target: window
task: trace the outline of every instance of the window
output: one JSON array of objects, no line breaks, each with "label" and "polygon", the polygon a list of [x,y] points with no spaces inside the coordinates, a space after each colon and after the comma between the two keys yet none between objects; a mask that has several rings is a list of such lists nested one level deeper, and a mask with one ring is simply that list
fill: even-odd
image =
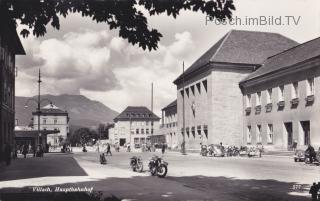
[{"label": "window", "polygon": [[205,90],[207,93],[207,80],[205,80],[202,82]]},{"label": "window", "polygon": [[144,129],[141,129],[141,134],[144,134]]},{"label": "window", "polygon": [[183,99],[184,96],[184,91],[182,90],[180,90],[180,93]]},{"label": "window", "polygon": [[43,119],[43,124],[46,124],[47,121],[45,120],[47,119]]},{"label": "window", "polygon": [[148,126],[149,122],[147,120],[146,122],[146,126]]},{"label": "window", "polygon": [[292,82],[292,99],[298,98],[298,82],[294,82],[293,84]]},{"label": "window", "polygon": [[283,86],[279,86],[279,91],[278,89],[279,93],[279,101],[284,101],[284,86],[282,85]]},{"label": "window", "polygon": [[136,134],[139,134],[139,129],[136,129]]},{"label": "window", "polygon": [[261,104],[261,92],[257,92],[256,95],[256,106],[260,106]]},{"label": "window", "polygon": [[146,130],[146,134],[149,134],[149,129],[147,128]]},{"label": "window", "polygon": [[257,125],[256,138],[257,138],[256,142],[259,143],[261,143],[261,125]]},{"label": "window", "polygon": [[247,126],[247,143],[251,143],[251,126]]},{"label": "window", "polygon": [[185,90],[188,97],[189,97],[189,88],[186,88]]},{"label": "window", "polygon": [[200,83],[197,83],[196,86],[198,90],[198,93],[201,94],[201,87]]},{"label": "window", "polygon": [[272,144],[273,142],[273,124],[268,124],[267,139],[268,139],[267,143],[268,141],[268,144]]},{"label": "window", "polygon": [[54,124],[57,124],[57,119],[54,119]]},{"label": "window", "polygon": [[139,144],[139,138],[134,138],[134,144]]},{"label": "window", "polygon": [[307,96],[315,95],[314,94],[314,78],[311,78],[307,80]]},{"label": "window", "polygon": [[249,95],[246,95],[246,106],[247,108],[251,107],[251,94],[247,94]]},{"label": "window", "polygon": [[194,95],[195,95],[194,89],[194,85],[193,84],[190,88],[193,96]]},{"label": "window", "polygon": [[153,134],[153,131],[155,130],[151,129],[151,134]]},{"label": "window", "polygon": [[272,103],[272,88],[271,88],[267,90],[267,103]]}]

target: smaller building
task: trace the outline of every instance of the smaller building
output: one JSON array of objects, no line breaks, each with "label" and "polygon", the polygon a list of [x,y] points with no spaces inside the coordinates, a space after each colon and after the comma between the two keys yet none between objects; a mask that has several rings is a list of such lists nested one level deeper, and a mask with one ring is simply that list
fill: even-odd
[{"label": "smaller building", "polygon": [[142,145],[150,142],[150,136],[158,134],[159,128],[159,122],[160,118],[152,112],[146,107],[140,106],[129,106],[115,118],[114,121],[115,122],[114,127],[109,129],[109,133],[110,141],[114,144],[118,142],[120,146],[124,146],[129,143],[133,147]]},{"label": "smaller building", "polygon": [[[66,140],[69,133],[69,119],[68,112],[60,109],[56,106],[51,103],[42,108],[40,112],[40,130],[44,130],[44,131],[48,130],[59,131],[58,133],[48,135],[46,143],[47,143],[52,146],[60,146],[62,142]],[[38,112],[34,112],[32,113],[33,117],[33,128],[35,131],[38,127]]]},{"label": "smaller building", "polygon": [[162,119],[159,132],[161,134],[159,135],[165,136],[161,138],[164,139],[165,139],[165,143],[167,144],[168,148],[173,149],[177,149],[179,148],[178,135],[177,115],[177,100],[175,100],[168,105],[162,109]]}]

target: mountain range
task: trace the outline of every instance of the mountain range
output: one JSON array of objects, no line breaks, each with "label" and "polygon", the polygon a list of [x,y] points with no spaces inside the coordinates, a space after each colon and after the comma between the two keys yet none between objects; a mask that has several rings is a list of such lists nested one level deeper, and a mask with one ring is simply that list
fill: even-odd
[{"label": "mountain range", "polygon": [[[100,102],[88,99],[88,98],[82,95],[70,95],[64,94],[55,96],[53,95],[45,95],[41,96],[41,100],[49,99],[55,105],[61,109],[68,111],[70,119],[70,129],[74,128],[87,127],[91,128],[96,127],[101,123],[113,122],[113,120],[119,113],[111,109]],[[25,106],[29,98],[37,99],[37,96],[33,97],[25,97],[15,96],[15,119],[18,119],[18,125],[23,126],[29,125],[31,121],[32,116],[32,112],[36,110],[37,105],[35,101],[29,101],[26,108]],[[40,106],[42,107],[50,103],[49,101],[43,101]]]}]

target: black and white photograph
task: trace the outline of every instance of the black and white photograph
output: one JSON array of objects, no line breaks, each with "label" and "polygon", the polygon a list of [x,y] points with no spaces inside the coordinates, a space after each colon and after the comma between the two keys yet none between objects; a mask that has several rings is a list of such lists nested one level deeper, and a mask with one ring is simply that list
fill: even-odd
[{"label": "black and white photograph", "polygon": [[320,201],[320,0],[0,0],[0,201]]}]

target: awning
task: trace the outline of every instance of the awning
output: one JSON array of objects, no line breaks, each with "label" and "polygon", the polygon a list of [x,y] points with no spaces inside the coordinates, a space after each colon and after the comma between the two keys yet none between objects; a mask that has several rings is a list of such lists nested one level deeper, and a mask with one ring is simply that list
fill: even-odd
[{"label": "awning", "polygon": [[[15,138],[24,138],[29,137],[33,138],[34,137],[38,137],[39,132],[37,130],[15,130],[14,133],[15,134]],[[53,134],[60,133],[60,131],[56,130],[41,130],[40,133],[43,135]]]}]

